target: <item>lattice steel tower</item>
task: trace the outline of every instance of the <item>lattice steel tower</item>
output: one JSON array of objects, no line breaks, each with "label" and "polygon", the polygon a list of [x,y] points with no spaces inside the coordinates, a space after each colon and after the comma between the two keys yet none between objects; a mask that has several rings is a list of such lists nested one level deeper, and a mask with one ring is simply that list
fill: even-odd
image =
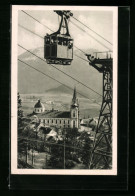
[{"label": "lattice steel tower", "polygon": [[106,52],[106,58],[97,58],[98,53],[96,53],[96,58],[93,57],[95,56],[87,55],[86,55],[89,61],[89,64],[96,69],[101,73],[103,73],[103,95],[101,108],[97,125],[96,132],[90,157],[90,163],[89,168],[92,169],[111,169],[112,167],[112,67],[113,59],[111,58],[111,54],[108,52]]}]

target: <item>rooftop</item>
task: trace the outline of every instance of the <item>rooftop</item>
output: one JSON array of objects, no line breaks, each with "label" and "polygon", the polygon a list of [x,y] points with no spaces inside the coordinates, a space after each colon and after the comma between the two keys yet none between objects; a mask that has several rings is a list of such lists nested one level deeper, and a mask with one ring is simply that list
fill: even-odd
[{"label": "rooftop", "polygon": [[[46,112],[36,114],[37,117],[40,118],[70,118],[70,111],[61,111],[55,110],[52,110],[48,111],[44,111]],[[34,111],[30,116],[34,116],[35,115]]]},{"label": "rooftop", "polygon": [[40,101],[39,99],[38,101],[35,105],[34,108],[41,108],[45,106],[40,102]]}]

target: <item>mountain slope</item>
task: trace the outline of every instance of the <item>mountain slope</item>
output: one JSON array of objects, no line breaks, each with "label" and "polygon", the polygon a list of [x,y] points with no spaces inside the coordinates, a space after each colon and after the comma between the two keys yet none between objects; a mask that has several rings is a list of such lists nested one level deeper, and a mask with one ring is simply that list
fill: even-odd
[{"label": "mountain slope", "polygon": [[[55,67],[59,69],[67,74],[80,81],[89,87],[100,93],[102,93],[102,74],[101,74],[96,70],[90,66],[88,62],[84,61],[76,56],[75,55],[77,55],[81,57],[82,58],[86,59],[86,58],[82,53],[78,51],[74,51],[74,60],[70,66],[54,65],[54,67],[39,59],[28,52],[26,52],[20,55],[19,58],[20,59],[47,75],[44,75],[33,69],[24,64],[25,63],[18,62],[18,90],[19,92],[24,94],[33,93],[39,93],[52,92],[52,91],[56,93],[63,92],[68,93],[66,94],[71,94],[72,90],[65,88],[65,85],[61,86],[61,83],[66,85],[72,88],[73,89],[75,85],[76,87],[78,92],[90,97],[91,98],[98,98],[99,96],[87,88],[73,80],[69,77],[57,70]],[[43,58],[43,48],[38,48],[30,51],[33,52],[33,53],[42,58]],[[86,51],[86,53],[91,53],[94,51]],[[54,78],[55,80],[51,79],[50,77]],[[56,82],[60,80],[60,83]],[[49,89],[53,89],[54,90],[49,90]],[[59,89],[56,88],[59,87]]]},{"label": "mountain slope", "polygon": [[48,90],[46,90],[46,93],[55,94],[68,94],[72,95],[73,94],[73,90],[68,88],[63,85],[61,85],[55,88],[52,88]]}]

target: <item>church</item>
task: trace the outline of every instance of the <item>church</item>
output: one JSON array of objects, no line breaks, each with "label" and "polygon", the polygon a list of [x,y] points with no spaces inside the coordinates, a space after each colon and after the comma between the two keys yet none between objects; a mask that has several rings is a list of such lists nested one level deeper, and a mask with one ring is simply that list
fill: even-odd
[{"label": "church", "polygon": [[70,111],[62,111],[51,109],[53,110],[45,110],[44,104],[39,100],[38,101],[35,105],[34,107],[33,116],[35,116],[36,115],[40,121],[41,122],[46,126],[53,126],[59,128],[79,128],[79,105],[77,97],[76,88],[74,88],[73,96],[70,108]]}]

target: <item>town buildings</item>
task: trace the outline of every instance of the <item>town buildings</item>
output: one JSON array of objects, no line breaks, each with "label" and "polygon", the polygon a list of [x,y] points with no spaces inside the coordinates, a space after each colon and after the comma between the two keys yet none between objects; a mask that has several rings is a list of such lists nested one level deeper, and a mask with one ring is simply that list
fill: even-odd
[{"label": "town buildings", "polygon": [[46,110],[43,103],[42,104],[40,100],[35,104],[34,108],[33,113],[31,117],[36,115],[40,122],[47,126],[52,126],[60,128],[79,128],[79,105],[77,97],[76,88],[74,88],[73,96],[70,108],[70,111],[62,111],[51,109],[53,110]]}]

